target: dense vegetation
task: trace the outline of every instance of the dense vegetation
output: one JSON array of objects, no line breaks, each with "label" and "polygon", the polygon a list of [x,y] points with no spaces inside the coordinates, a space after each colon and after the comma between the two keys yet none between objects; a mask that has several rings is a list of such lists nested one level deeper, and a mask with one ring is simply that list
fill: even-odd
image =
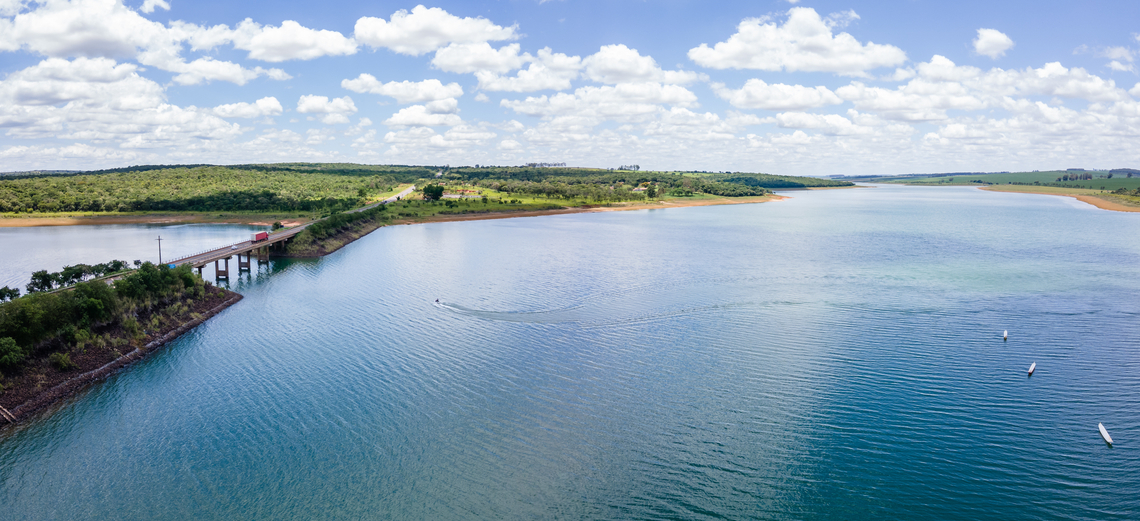
[{"label": "dense vegetation", "polygon": [[68,344],[81,344],[95,337],[94,329],[118,325],[135,337],[140,336],[147,325],[139,323],[136,316],[183,297],[201,298],[207,290],[206,284],[186,265],[174,268],[144,262],[136,271],[110,284],[102,281],[80,282],[67,291],[34,293],[0,305],[0,371],[9,372],[19,369],[42,343],[60,337]]},{"label": "dense vegetation", "polygon": [[369,175],[349,175],[288,169],[205,167],[132,171],[0,180],[0,213],[183,211],[328,212],[345,210],[362,205],[371,196],[388,191],[397,183],[392,177],[373,173]]},{"label": "dense vegetation", "polygon": [[843,181],[758,174],[724,174],[588,169],[557,167],[440,167],[424,166],[287,163],[283,164],[220,166],[199,165],[176,167],[158,165],[130,167],[77,174],[47,175],[0,179],[0,213],[109,212],[283,212],[329,214],[359,207],[401,183],[462,182],[514,194],[596,202],[636,201],[665,195],[684,196],[699,193],[731,197],[765,195],[770,189],[851,185]]}]

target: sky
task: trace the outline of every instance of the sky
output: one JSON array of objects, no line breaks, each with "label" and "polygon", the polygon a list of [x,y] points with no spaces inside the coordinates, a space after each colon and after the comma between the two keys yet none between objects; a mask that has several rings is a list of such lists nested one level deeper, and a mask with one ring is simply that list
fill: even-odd
[{"label": "sky", "polygon": [[847,175],[1140,167],[1140,1],[767,0],[707,2],[679,0],[518,0],[417,3],[377,1],[0,0],[0,171],[99,169],[144,164],[311,162],[432,165],[516,165],[539,162],[606,168],[635,164],[643,169],[765,172],[790,175]]}]

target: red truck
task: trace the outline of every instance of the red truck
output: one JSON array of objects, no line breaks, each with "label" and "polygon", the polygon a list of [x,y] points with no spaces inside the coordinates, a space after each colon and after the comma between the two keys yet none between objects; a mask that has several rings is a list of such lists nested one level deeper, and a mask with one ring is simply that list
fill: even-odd
[{"label": "red truck", "polygon": [[258,232],[260,233],[251,234],[251,242],[258,242],[263,241],[268,239],[268,232]]}]

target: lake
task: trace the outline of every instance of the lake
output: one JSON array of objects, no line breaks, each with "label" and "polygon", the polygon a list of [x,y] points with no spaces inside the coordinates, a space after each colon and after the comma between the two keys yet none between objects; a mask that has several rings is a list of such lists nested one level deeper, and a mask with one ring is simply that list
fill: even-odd
[{"label": "lake", "polygon": [[[984,192],[971,188],[880,187],[791,193],[791,200],[761,204],[590,214],[386,227],[319,261],[277,261],[231,283],[246,298],[154,355],[23,426],[0,432],[0,497],[5,519],[470,519],[474,518],[635,519],[1136,519],[1140,509],[1140,215],[1103,211],[1069,198]],[[51,259],[36,229],[5,247]],[[1098,435],[1102,421],[1117,443],[1110,447]],[[120,227],[89,232],[112,242]]]}]

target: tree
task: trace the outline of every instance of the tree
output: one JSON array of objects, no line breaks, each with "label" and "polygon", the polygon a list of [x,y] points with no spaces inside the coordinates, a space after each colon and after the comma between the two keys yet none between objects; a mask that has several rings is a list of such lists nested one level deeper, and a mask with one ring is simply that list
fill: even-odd
[{"label": "tree", "polygon": [[433,201],[441,199],[444,192],[444,187],[441,185],[428,184],[423,189],[423,196],[424,200]]},{"label": "tree", "polygon": [[20,290],[17,288],[10,288],[6,286],[0,289],[0,302],[7,300],[14,300],[20,296]]},{"label": "tree", "polygon": [[57,283],[57,279],[56,274],[48,273],[45,269],[32,273],[31,281],[26,287],[26,289],[29,293],[47,291],[53,290]]},{"label": "tree", "polygon": [[22,364],[27,354],[17,344],[14,339],[8,337],[0,338],[0,368],[9,369],[15,368]]}]

